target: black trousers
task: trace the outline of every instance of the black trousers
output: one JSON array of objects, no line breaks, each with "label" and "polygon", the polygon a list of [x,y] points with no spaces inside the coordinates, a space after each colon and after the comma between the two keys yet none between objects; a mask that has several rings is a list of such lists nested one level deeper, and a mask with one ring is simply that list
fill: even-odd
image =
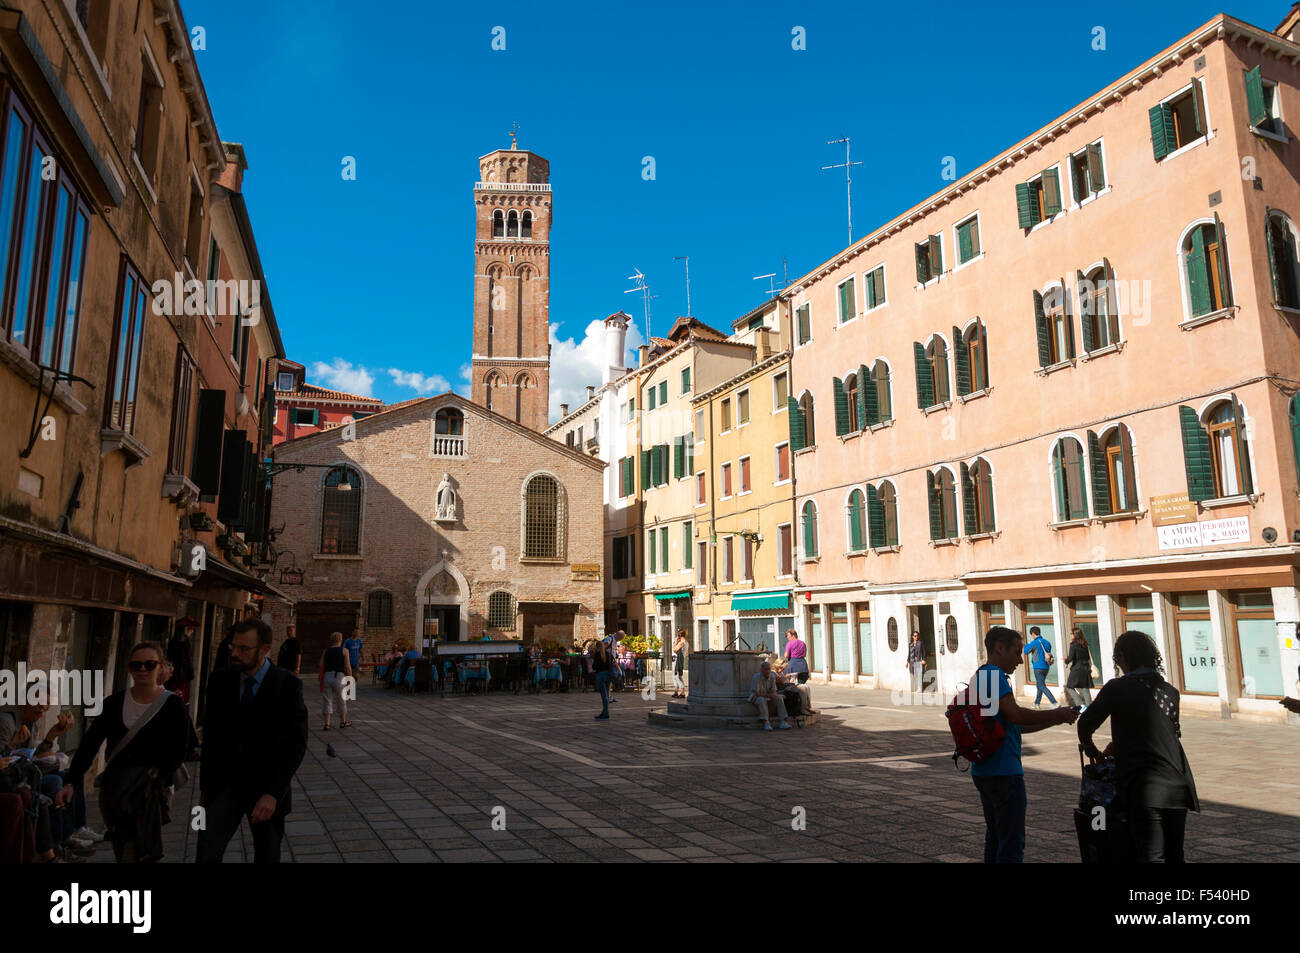
[{"label": "black trousers", "polygon": [[1188,811],[1184,809],[1166,809],[1137,807],[1130,810],[1128,816],[1129,825],[1134,851],[1133,861],[1140,863],[1184,863],[1184,840]]},{"label": "black trousers", "polygon": [[254,847],[254,863],[280,863],[285,820],[289,810],[279,807],[268,820],[253,823],[250,814],[258,798],[247,799],[228,789],[208,799],[205,805],[205,828],[199,832],[196,863],[221,863],[229,842],[238,830],[242,819],[249,817]]}]

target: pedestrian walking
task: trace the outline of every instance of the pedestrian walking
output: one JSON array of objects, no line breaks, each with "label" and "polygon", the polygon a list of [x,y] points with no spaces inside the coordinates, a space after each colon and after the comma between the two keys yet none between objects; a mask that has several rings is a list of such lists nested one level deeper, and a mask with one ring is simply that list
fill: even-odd
[{"label": "pedestrian walking", "polygon": [[1092,704],[1092,662],[1087,642],[1082,629],[1076,626],[1071,631],[1071,640],[1067,658],[1068,672],[1066,686],[1067,701],[1084,708]]},{"label": "pedestrian walking", "polygon": [[195,620],[187,617],[177,621],[174,633],[167,647],[167,661],[171,667],[171,672],[167,679],[166,688],[180,695],[187,708],[190,701],[190,686],[195,674],[192,658],[192,645],[191,636],[195,627]]},{"label": "pedestrian walking", "polygon": [[337,707],[340,720],[339,728],[351,727],[351,724],[347,717],[347,703],[345,695],[347,684],[345,680],[353,678],[353,669],[347,652],[343,647],[343,637],[341,632],[333,632],[330,638],[330,646],[323,651],[319,666],[323,708],[324,730],[328,731],[333,713]]},{"label": "pedestrian walking", "polygon": [[296,635],[296,626],[291,624],[287,628],[287,637],[280,647],[276,664],[280,667],[296,674],[300,674],[301,660],[301,644]]},{"label": "pedestrian walking", "polygon": [[1032,656],[1031,666],[1037,690],[1034,705],[1037,708],[1045,694],[1051,704],[1056,705],[1057,701],[1046,685],[1046,676],[1054,660],[1051,650],[1051,645],[1042,635],[1039,626],[1032,626],[1029,633],[1033,637],[1024,648],[1025,655]]},{"label": "pedestrian walking", "polygon": [[672,697],[677,698],[686,698],[686,685],[683,679],[686,649],[688,644],[686,629],[678,629],[673,646],[673,669],[674,691]]},{"label": "pedestrian walking", "polygon": [[907,661],[911,677],[912,692],[921,692],[923,688],[923,679],[925,659],[924,650],[919,631],[913,630],[908,649],[908,657]]},{"label": "pedestrian walking", "polygon": [[1023,863],[1025,844],[1026,792],[1022,759],[1021,735],[1061,724],[1071,724],[1079,717],[1075,709],[1063,708],[1047,711],[1034,711],[1018,706],[1008,676],[1018,669],[1023,660],[1023,636],[1015,630],[995,625],[986,634],[984,642],[988,661],[976,671],[973,683],[983,712],[997,712],[993,716],[1006,734],[1001,744],[987,760],[971,764],[970,773],[979,793],[986,823],[984,863]]},{"label": "pedestrian walking", "polygon": [[602,702],[602,711],[595,716],[596,720],[609,720],[609,700],[610,671],[612,660],[612,656],[604,640],[599,640],[592,644],[591,655],[591,662],[597,689],[600,694]]},{"label": "pedestrian walking", "polygon": [[349,660],[352,670],[352,675],[354,679],[359,680],[361,674],[360,670],[362,657],[362,640],[355,632],[342,643],[349,656]]},{"label": "pedestrian walking", "polygon": [[108,745],[104,771],[96,778],[101,814],[117,863],[153,863],[164,857],[162,827],[171,820],[171,784],[189,749],[191,726],[182,697],[162,688],[159,669],[165,664],[165,652],[159,643],[142,641],[132,648],[127,665],[132,685],[110,696],[78,747],[56,801],[61,807],[72,805],[85,775],[103,745]]},{"label": "pedestrian walking", "polygon": [[[1180,693],[1163,678],[1162,656],[1151,637],[1140,631],[1124,631],[1115,642],[1113,661],[1123,675],[1106,683],[1078,722],[1078,735],[1085,752],[1095,761],[1112,754],[1115,758],[1117,801],[1126,812],[1136,861],[1152,863],[1184,863],[1184,840],[1188,810],[1200,812],[1193,776],[1180,740]],[[1098,751],[1091,738],[1106,719],[1110,718],[1112,740],[1105,751]]]},{"label": "pedestrian walking", "polygon": [[231,668],[213,673],[208,684],[201,762],[200,791],[207,825],[199,832],[197,862],[221,863],[226,847],[245,816],[250,820],[256,863],[279,863],[285,819],[291,810],[291,782],[305,754],[308,734],[307,716],[300,680],[284,669],[270,665],[271,627],[256,618],[236,624],[231,644]]}]

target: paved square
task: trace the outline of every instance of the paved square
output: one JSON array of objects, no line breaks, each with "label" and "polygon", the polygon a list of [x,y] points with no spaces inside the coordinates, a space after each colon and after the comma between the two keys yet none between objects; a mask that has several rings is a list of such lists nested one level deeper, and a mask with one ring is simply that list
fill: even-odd
[{"label": "paved square", "polygon": [[[633,691],[620,694],[609,722],[596,722],[599,700],[592,692],[544,695],[402,695],[363,683],[351,712],[353,728],[321,732],[317,688],[310,678],[305,684],[312,728],[308,751],[294,785],[294,810],[287,823],[284,859],[298,862],[581,861],[975,861],[981,858],[984,830],[978,798],[969,777],[954,770],[942,706],[895,707],[887,692],[814,686],[814,705],[824,713],[820,725],[799,731],[690,733],[647,725],[646,711],[667,704],[662,694],[652,703]],[[1188,819],[1188,861],[1300,861],[1300,733],[1293,727],[1185,716],[1183,739],[1205,810]],[[1058,727],[1024,739],[1029,807],[1026,861],[1076,861],[1078,856],[1071,812],[1078,798],[1078,763],[1074,730]],[[197,836],[178,820],[167,829],[167,861],[193,860]],[[227,853],[227,861],[252,860],[247,824]],[[197,790],[192,784],[181,792],[175,814],[182,819]],[[791,829],[796,807],[806,811],[806,831]],[[112,862],[111,850],[102,844],[91,862]],[[505,830],[493,830],[493,810],[503,808]]]}]

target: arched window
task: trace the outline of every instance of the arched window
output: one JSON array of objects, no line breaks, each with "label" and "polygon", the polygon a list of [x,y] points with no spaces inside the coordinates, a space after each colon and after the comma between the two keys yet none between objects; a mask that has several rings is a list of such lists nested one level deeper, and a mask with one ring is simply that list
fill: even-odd
[{"label": "arched window", "polygon": [[959,639],[958,624],[955,616],[949,616],[945,624],[946,646],[949,653],[957,653],[959,646]]},{"label": "arched window", "polygon": [[954,539],[959,536],[957,518],[955,481],[950,470],[944,467],[934,471],[926,471],[927,490],[931,540]]},{"label": "arched window", "polygon": [[863,552],[867,547],[867,528],[866,499],[861,490],[855,489],[849,495],[847,505],[847,520],[848,530],[847,535],[849,552]]},{"label": "arched window", "polygon": [[1048,288],[1046,294],[1034,291],[1034,303],[1039,362],[1041,367],[1046,367],[1075,358],[1075,349],[1072,318],[1069,309],[1068,294],[1060,283]]},{"label": "arched window", "polygon": [[363,491],[359,474],[352,467],[340,466],[330,469],[326,474],[322,489],[320,544],[320,554],[359,555],[359,534]]},{"label": "arched window", "polygon": [[804,437],[803,446],[816,446],[813,397],[810,392],[805,392],[800,398],[798,403],[802,416],[804,428]]},{"label": "arched window", "polygon": [[802,549],[804,558],[813,558],[818,556],[817,511],[813,501],[807,500],[802,509],[802,528],[803,544]]},{"label": "arched window", "polygon": [[899,541],[898,526],[897,495],[893,483],[887,480],[881,483],[879,487],[868,486],[868,502],[871,542],[874,548],[897,546]]},{"label": "arched window", "polygon": [[1099,516],[1137,511],[1138,503],[1132,437],[1128,428],[1120,422],[1100,439],[1090,430],[1088,437],[1092,468],[1094,513]]},{"label": "arched window", "polygon": [[891,652],[897,652],[899,647],[899,629],[897,619],[891,616],[887,623],[887,640],[889,648]]},{"label": "arched window", "polygon": [[964,516],[966,531],[968,535],[991,533],[996,530],[993,495],[991,467],[987,460],[978,457],[971,466],[962,465]]},{"label": "arched window", "polygon": [[523,541],[522,550],[525,558],[551,559],[561,558],[563,547],[561,514],[563,498],[560,485],[554,476],[547,474],[536,474],[527,481],[523,490]]},{"label": "arched window", "polygon": [[870,375],[874,386],[878,405],[879,422],[885,422],[892,419],[892,407],[889,365],[881,358],[874,364]]},{"label": "arched window", "polygon": [[492,237],[495,239],[503,238],[505,234],[505,225],[504,212],[498,209],[493,212],[493,224]]},{"label": "arched window", "polygon": [[485,405],[487,410],[499,412],[497,405],[499,402],[499,398],[496,393],[503,385],[503,381],[500,375],[495,372],[491,372],[485,379]]},{"label": "arched window", "polygon": [[528,239],[532,239],[533,217],[533,213],[529,210],[525,210],[522,214],[521,222],[522,224],[522,238]]},{"label": "arched window", "polygon": [[1245,437],[1244,416],[1239,402],[1224,400],[1212,406],[1206,413],[1205,418],[1209,440],[1211,462],[1216,497],[1227,497],[1251,492],[1249,451]]},{"label": "arched window", "polygon": [[960,396],[983,390],[989,386],[987,355],[987,330],[979,318],[962,334],[954,327],[954,339],[958,341],[957,378],[957,389]]},{"label": "arched window", "polygon": [[857,374],[850,374],[844,381],[844,393],[847,405],[849,433],[855,433],[862,429],[862,422],[859,418],[859,383]]},{"label": "arched window", "polygon": [[464,429],[464,417],[461,411],[455,408],[442,408],[437,411],[435,419],[435,433],[442,435],[463,435]]},{"label": "arched window", "polygon": [[532,379],[527,374],[522,374],[517,377],[515,384],[515,400],[514,419],[518,422],[522,422],[523,410],[523,404],[525,391],[533,387]]},{"label": "arched window", "polygon": [[508,212],[506,224],[507,226],[507,237],[519,237],[519,216],[517,211],[512,209]]},{"label": "arched window", "polygon": [[1120,339],[1119,321],[1115,290],[1115,280],[1108,261],[1093,269],[1086,275],[1079,273],[1079,294],[1084,350],[1090,352],[1118,343]]},{"label": "arched window", "polygon": [[1230,307],[1232,299],[1222,224],[1216,214],[1214,222],[1195,225],[1187,234],[1180,249],[1188,292],[1188,304],[1191,317],[1197,317]]},{"label": "arched window", "polygon": [[946,342],[936,334],[926,349],[927,360],[930,366],[934,388],[934,404],[946,403],[950,399],[949,382],[948,353]]},{"label": "arched window", "polygon": [[1066,437],[1057,441],[1052,454],[1052,472],[1058,521],[1063,521],[1088,518],[1089,512],[1086,496],[1087,488],[1083,450],[1078,440],[1072,437]]},{"label": "arched window", "polygon": [[516,626],[516,604],[514,596],[508,592],[501,589],[492,593],[489,597],[487,627],[491,629],[505,631],[513,631]]},{"label": "arched window", "polygon": [[1297,261],[1297,246],[1294,227],[1287,217],[1281,211],[1273,210],[1268,214],[1266,239],[1272,280],[1274,303],[1281,307],[1300,309],[1300,265]]},{"label": "arched window", "polygon": [[392,628],[392,594],[386,591],[378,590],[369,594],[367,599],[366,622],[368,628]]}]

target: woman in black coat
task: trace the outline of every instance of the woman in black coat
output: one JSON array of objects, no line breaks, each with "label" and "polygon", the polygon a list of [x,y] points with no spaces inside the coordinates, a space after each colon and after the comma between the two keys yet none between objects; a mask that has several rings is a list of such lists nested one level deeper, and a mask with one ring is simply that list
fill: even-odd
[{"label": "woman in black coat", "polygon": [[1073,704],[1083,707],[1093,704],[1091,690],[1093,683],[1091,674],[1092,662],[1087,643],[1081,628],[1073,627],[1071,634],[1071,641],[1067,658],[1068,672],[1066,686],[1067,699]]},{"label": "woman in black coat", "polygon": [[[118,863],[158,861],[163,856],[162,827],[169,820],[172,777],[187,755],[192,735],[190,721],[180,696],[166,691],[158,681],[159,667],[165,663],[164,649],[156,642],[142,642],[133,647],[128,663],[132,686],[108,697],[78,747],[59,795],[59,803],[69,803],[101,746],[106,746],[107,763],[96,782],[100,787],[100,808]],[[119,745],[136,724],[141,727],[120,751]]]}]

